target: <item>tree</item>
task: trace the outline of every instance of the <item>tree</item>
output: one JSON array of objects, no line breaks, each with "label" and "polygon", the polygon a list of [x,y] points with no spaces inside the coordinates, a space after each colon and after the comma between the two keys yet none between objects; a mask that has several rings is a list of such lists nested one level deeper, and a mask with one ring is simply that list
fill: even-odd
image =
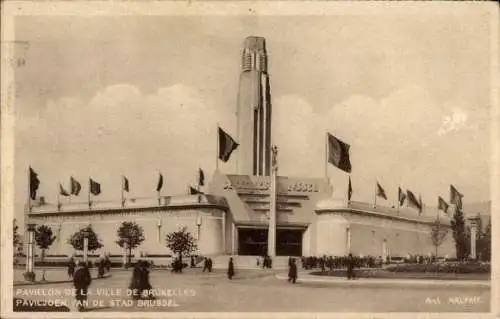
[{"label": "tree", "polygon": [[124,221],[116,232],[119,239],[115,242],[122,248],[126,247],[128,255],[128,263],[132,262],[131,261],[131,251],[137,247],[145,240],[143,228],[135,222],[130,222]]},{"label": "tree", "polygon": [[438,249],[444,241],[447,235],[448,231],[448,229],[443,225],[442,224],[438,218],[434,223],[431,229],[431,236],[432,244],[434,245],[435,249],[435,254],[436,260],[437,262],[438,253]]},{"label": "tree", "polygon": [[181,268],[178,270],[182,272],[182,258],[183,255],[187,256],[193,253],[197,250],[197,245],[196,240],[191,233],[187,231],[187,227],[183,227],[181,230],[167,234],[166,237],[166,245],[173,253],[178,255],[179,259],[179,263],[181,266]]},{"label": "tree", "polygon": [[484,230],[480,230],[480,237],[477,242],[477,249],[478,253],[481,257],[481,260],[486,261],[490,261],[491,259],[491,216],[487,225]]},{"label": "tree", "polygon": [[88,251],[92,252],[102,247],[103,247],[97,235],[93,230],[90,225],[74,233],[67,241],[75,250],[79,251],[83,251],[84,245],[84,231],[88,232]]},{"label": "tree", "polygon": [[14,256],[17,256],[21,254],[23,249],[23,245],[21,237],[19,234],[19,226],[17,225],[17,221],[15,218],[13,221],[13,246]]},{"label": "tree", "polygon": [[465,220],[463,212],[457,207],[455,207],[455,212],[451,221],[451,228],[453,233],[453,237],[455,242],[456,256],[458,260],[463,260],[467,258],[469,254],[469,247],[467,230],[465,224]]},{"label": "tree", "polygon": [[45,251],[52,245],[56,238],[57,237],[53,235],[52,229],[48,226],[44,225],[39,225],[35,230],[35,242],[37,246],[41,249],[41,261],[43,261],[45,257]]}]

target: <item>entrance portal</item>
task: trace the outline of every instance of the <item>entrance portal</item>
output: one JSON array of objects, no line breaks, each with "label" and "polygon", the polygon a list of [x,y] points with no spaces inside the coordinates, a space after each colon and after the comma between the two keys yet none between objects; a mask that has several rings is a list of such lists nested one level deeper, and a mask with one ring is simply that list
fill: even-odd
[{"label": "entrance portal", "polygon": [[267,229],[253,228],[239,228],[238,231],[238,254],[241,255],[264,256],[267,255],[267,239],[268,234]]},{"label": "entrance portal", "polygon": [[277,241],[276,254],[278,256],[302,256],[302,240],[303,230],[299,229],[277,229],[277,238],[276,243]]},{"label": "entrance portal", "polygon": [[[267,256],[268,242],[268,228],[238,228],[238,255]],[[276,249],[276,256],[302,256],[302,241],[303,229],[283,229],[277,228]]]}]

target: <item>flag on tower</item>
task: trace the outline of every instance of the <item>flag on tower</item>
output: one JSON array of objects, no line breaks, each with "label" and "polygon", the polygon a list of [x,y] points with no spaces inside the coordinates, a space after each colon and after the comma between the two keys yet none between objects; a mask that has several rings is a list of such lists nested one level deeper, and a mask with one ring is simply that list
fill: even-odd
[{"label": "flag on tower", "polygon": [[161,188],[162,190],[163,184],[163,176],[160,172],[159,177],[156,189],[157,192],[160,192]]},{"label": "flag on tower", "polygon": [[352,192],[353,192],[351,180],[350,176],[349,175],[348,191],[348,201],[350,201],[352,196]]},{"label": "flag on tower", "polygon": [[198,173],[198,185],[200,186],[204,186],[205,184],[205,176],[203,171],[200,167]]},{"label": "flag on tower", "polygon": [[406,198],[406,194],[404,193],[400,187],[398,187],[398,196],[399,206],[403,206],[404,202]]},{"label": "flag on tower", "polygon": [[387,197],[385,191],[379,183],[377,181],[377,194],[376,194],[377,196],[382,198],[386,200],[387,200]]},{"label": "flag on tower", "polygon": [[449,206],[442,197],[439,196],[438,199],[438,210],[441,210],[447,214],[448,212],[448,208]]},{"label": "flag on tower", "polygon": [[81,184],[72,177],[70,177],[71,191],[71,195],[73,195],[78,196],[81,190]]},{"label": "flag on tower", "polygon": [[101,185],[99,183],[95,181],[90,178],[90,193],[96,196],[100,194],[101,192]]},{"label": "flag on tower", "polygon": [[456,205],[457,208],[461,210],[462,208],[462,199],[464,196],[463,194],[459,193],[457,189],[452,185],[450,185],[450,203]]},{"label": "flag on tower", "polygon": [[230,135],[225,132],[219,127],[218,128],[219,147],[219,151],[218,158],[224,162],[228,161],[232,153],[239,145]]},{"label": "flag on tower", "polygon": [[407,190],[408,207],[409,206],[410,206],[418,209],[420,214],[422,209],[421,204],[422,203],[418,200],[417,199],[413,192],[412,192],[409,190]]},{"label": "flag on tower", "polygon": [[60,187],[60,195],[67,197],[70,196],[70,193],[69,193],[65,190],[61,184],[59,185]]},{"label": "flag on tower", "polygon": [[40,182],[38,178],[38,174],[30,167],[29,168],[29,176],[30,174],[29,180],[30,198],[35,201],[38,188],[39,188]]},{"label": "flag on tower", "polygon": [[327,136],[328,142],[328,162],[332,164],[338,168],[348,173],[352,172],[351,171],[351,166],[349,153],[350,145],[345,143],[334,136],[328,132]]},{"label": "flag on tower", "polygon": [[127,178],[128,177],[123,176],[123,190],[127,192],[129,192],[129,182]]}]

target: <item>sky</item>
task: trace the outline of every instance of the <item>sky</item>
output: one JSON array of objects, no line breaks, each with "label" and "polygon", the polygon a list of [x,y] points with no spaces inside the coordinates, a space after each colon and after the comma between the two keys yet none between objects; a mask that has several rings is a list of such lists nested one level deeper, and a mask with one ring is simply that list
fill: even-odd
[{"label": "sky", "polygon": [[[236,108],[241,50],[245,36],[264,36],[267,41],[273,112],[272,140],[279,148],[279,175],[323,178],[325,171],[325,131],[330,132],[351,146],[353,200],[373,202],[375,181],[379,181],[389,197],[388,201],[378,200],[379,204],[394,205],[398,186],[422,195],[425,204],[435,206],[439,195],[449,200],[449,183],[463,193],[465,204],[490,200],[490,86],[491,82],[489,20],[481,15],[362,15],[328,16],[223,16],[17,17],[15,21],[18,65],[15,70],[16,91],[15,112],[15,195],[16,215],[21,219],[27,196],[27,169],[30,164],[38,174],[41,182],[38,194],[54,204],[60,182],[68,190],[70,176],[74,176],[84,187],[78,201],[86,201],[88,177],[101,183],[102,193],[97,200],[120,200],[121,176],[126,175],[130,182],[130,197],[154,197],[159,171],[165,178],[163,195],[185,194],[187,186],[195,183],[198,166],[202,168],[209,182],[216,164],[216,123],[236,137]],[[329,164],[326,174],[331,178],[335,196],[345,196],[348,176]],[[223,172],[234,173],[235,162],[219,165]]]}]

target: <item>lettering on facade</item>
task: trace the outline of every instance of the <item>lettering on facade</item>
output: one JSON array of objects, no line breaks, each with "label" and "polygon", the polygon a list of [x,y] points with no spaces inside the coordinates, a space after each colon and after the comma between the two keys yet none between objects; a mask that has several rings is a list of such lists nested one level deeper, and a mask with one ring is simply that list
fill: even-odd
[{"label": "lettering on facade", "polygon": [[[253,192],[266,191],[270,191],[271,185],[270,180],[264,180],[260,179],[254,180],[248,179],[240,180],[235,178],[232,180],[228,180],[225,182],[224,189],[234,189],[243,190]],[[319,187],[316,183],[296,181],[278,181],[278,192],[285,193],[295,192],[296,193],[306,193],[319,192]]]}]

